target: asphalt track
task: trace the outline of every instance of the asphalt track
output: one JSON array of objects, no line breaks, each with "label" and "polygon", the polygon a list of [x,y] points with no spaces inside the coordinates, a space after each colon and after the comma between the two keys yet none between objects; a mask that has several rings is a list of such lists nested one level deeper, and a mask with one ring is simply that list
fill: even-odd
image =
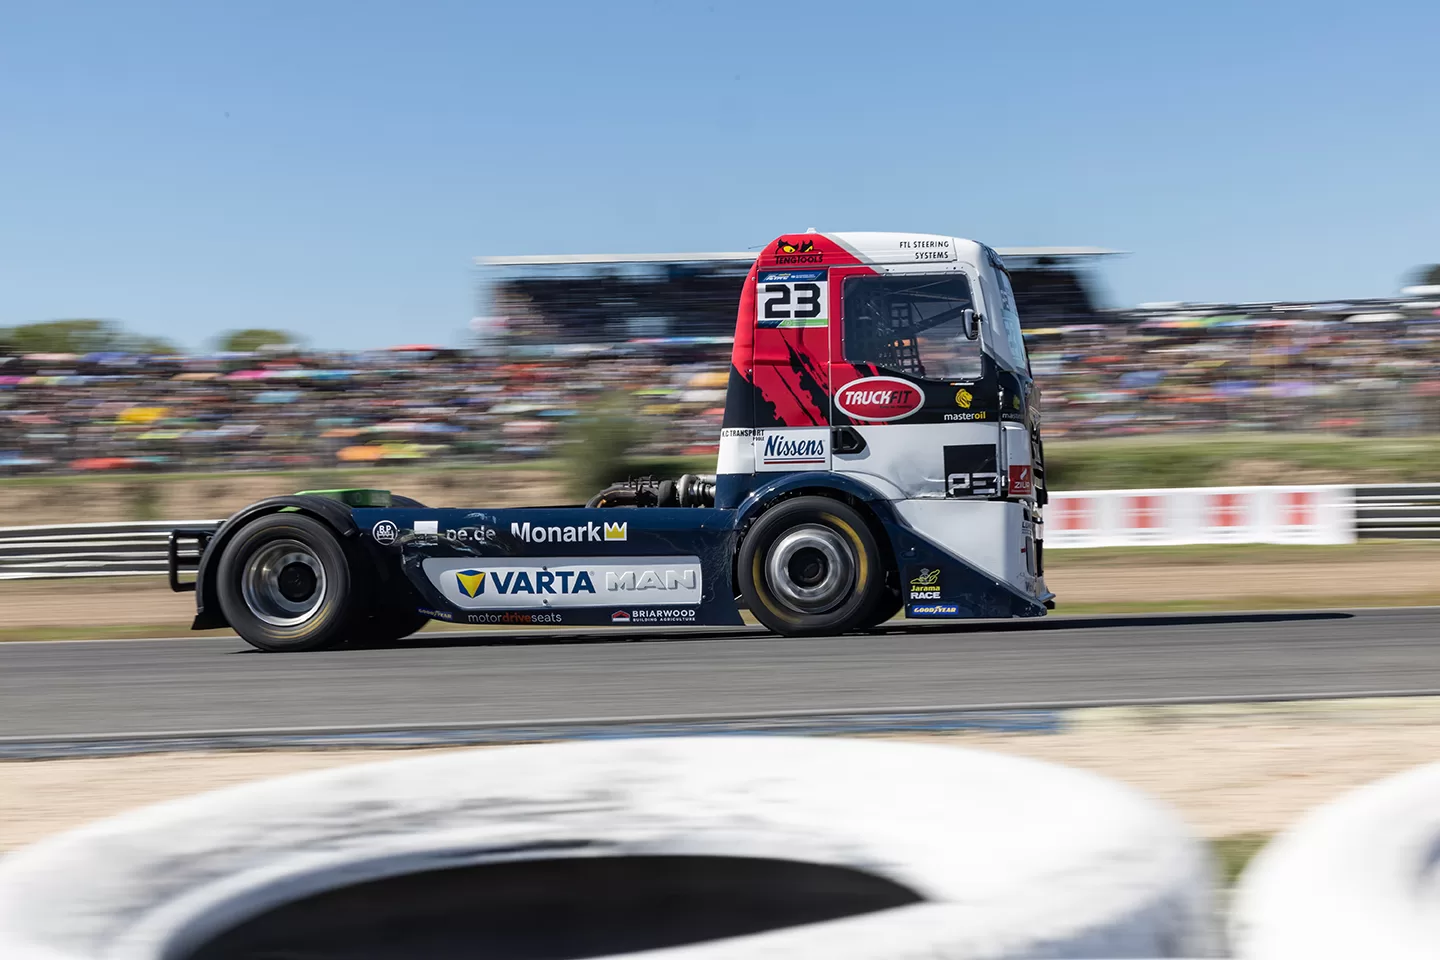
[{"label": "asphalt track", "polygon": [[1259,699],[1440,692],[1440,608],[1068,618],[936,626],[863,635],[785,640],[754,631],[641,633],[430,635],[389,648],[286,655],[257,653],[236,638],[0,644],[0,740],[188,732],[341,730],[350,731],[576,720],[603,722],[634,718],[763,717],[809,711],[828,712],[1056,706],[1158,700]]}]

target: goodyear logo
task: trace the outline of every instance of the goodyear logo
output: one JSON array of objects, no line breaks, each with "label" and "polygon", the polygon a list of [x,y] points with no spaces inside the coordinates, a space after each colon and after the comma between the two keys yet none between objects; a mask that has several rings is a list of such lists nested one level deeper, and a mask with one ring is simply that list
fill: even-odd
[{"label": "goodyear logo", "polygon": [[473,598],[483,593],[486,573],[478,570],[463,570],[456,573],[459,588],[465,596]]},{"label": "goodyear logo", "polygon": [[955,396],[955,404],[962,409],[969,409],[973,400],[973,395],[968,389],[960,388]]}]

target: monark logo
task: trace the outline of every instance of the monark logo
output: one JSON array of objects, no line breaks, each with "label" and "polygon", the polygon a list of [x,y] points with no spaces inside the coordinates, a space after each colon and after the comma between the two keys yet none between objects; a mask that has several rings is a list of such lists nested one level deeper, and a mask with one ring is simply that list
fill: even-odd
[{"label": "monark logo", "polygon": [[612,522],[607,521],[602,524],[593,522],[580,525],[554,526],[539,526],[526,522],[522,524],[511,522],[511,534],[525,543],[580,543],[614,541],[626,541],[628,536],[628,521]]},{"label": "monark logo", "polygon": [[764,463],[811,464],[824,464],[826,456],[826,443],[824,437],[789,437],[780,433],[772,433],[766,436],[762,457]]}]

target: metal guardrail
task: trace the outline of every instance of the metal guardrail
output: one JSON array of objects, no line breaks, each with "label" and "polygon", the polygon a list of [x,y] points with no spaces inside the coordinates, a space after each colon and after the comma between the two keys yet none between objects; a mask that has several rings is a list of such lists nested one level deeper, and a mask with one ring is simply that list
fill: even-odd
[{"label": "metal guardrail", "polygon": [[[221,520],[199,521],[161,521],[10,527],[0,528],[0,580],[37,579],[112,576],[166,575],[169,532],[176,527],[216,528]],[[193,546],[179,553],[183,565],[193,567],[198,561],[198,552]]]},{"label": "metal guardrail", "polygon": [[1355,487],[1356,530],[1358,539],[1416,539],[1427,540],[1440,539],[1440,484],[1402,484],[1398,485],[1359,485]]},{"label": "metal guardrail", "polygon": [[[167,552],[170,530],[177,528],[215,529],[221,520],[176,521],[140,522],[8,527],[0,528],[0,580],[110,576],[165,575],[167,567]],[[1440,540],[1440,483],[1432,484],[1361,485],[1355,487],[1356,532],[1359,539],[1407,539]],[[193,568],[198,562],[198,550],[182,543],[178,552],[182,567]]]}]

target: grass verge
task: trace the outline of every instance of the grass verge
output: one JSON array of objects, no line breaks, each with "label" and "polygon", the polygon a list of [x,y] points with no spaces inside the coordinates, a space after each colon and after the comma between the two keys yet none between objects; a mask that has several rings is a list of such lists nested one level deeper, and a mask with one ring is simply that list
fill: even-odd
[{"label": "grass verge", "polygon": [[1212,849],[1222,885],[1227,888],[1233,886],[1244,869],[1258,852],[1272,839],[1272,835],[1267,833],[1241,833],[1218,838],[1212,841]]}]

